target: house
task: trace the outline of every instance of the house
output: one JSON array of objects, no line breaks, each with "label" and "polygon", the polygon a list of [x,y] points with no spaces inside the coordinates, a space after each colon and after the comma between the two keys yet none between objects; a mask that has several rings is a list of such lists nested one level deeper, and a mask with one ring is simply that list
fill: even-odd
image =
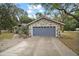
[{"label": "house", "polygon": [[42,17],[38,19],[33,21],[32,22],[27,24],[29,31],[29,36],[47,36],[50,37],[48,36],[53,37],[58,37],[60,35],[61,29],[62,28],[64,24],[60,22],[56,21],[46,17]]}]

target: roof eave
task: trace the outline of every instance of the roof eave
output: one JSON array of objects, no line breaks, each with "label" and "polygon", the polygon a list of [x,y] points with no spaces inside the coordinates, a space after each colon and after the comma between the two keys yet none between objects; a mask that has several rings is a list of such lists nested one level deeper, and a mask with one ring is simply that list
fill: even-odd
[{"label": "roof eave", "polygon": [[[60,24],[60,25],[65,25],[64,23],[53,20],[50,19],[50,21]],[[30,25],[35,22],[40,20],[40,19],[42,19],[42,18],[39,18],[39,19],[35,20],[27,24],[28,27]],[[45,18],[46,20],[47,18]],[[43,17],[44,18],[44,17]]]}]

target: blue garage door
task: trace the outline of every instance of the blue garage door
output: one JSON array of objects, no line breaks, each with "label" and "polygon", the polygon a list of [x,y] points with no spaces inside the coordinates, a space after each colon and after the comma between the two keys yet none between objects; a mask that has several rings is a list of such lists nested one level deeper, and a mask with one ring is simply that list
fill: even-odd
[{"label": "blue garage door", "polygon": [[33,27],[33,36],[51,36],[55,37],[56,36],[55,33],[56,32],[55,29],[56,31],[55,27],[50,27],[52,26],[48,27]]}]

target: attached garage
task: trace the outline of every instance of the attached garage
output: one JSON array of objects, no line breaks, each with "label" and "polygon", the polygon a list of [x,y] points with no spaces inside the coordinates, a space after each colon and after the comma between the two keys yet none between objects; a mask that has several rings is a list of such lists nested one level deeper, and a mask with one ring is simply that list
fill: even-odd
[{"label": "attached garage", "polygon": [[35,20],[28,24],[27,25],[29,29],[29,36],[45,36],[54,37],[58,37],[59,36],[61,31],[61,26],[62,28],[64,24],[60,22],[58,22],[54,20],[50,19],[46,17],[42,17],[37,20]]}]

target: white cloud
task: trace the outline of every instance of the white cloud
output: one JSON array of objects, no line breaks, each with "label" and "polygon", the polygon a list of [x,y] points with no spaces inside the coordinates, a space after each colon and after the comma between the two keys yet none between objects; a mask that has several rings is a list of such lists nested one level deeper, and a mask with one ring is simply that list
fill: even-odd
[{"label": "white cloud", "polygon": [[32,13],[32,10],[27,10],[28,13]]},{"label": "white cloud", "polygon": [[39,10],[39,12],[43,12],[43,10]]},{"label": "white cloud", "polygon": [[36,20],[36,15],[34,15],[33,16]]},{"label": "white cloud", "polygon": [[28,6],[28,11],[27,9],[28,17],[32,18],[36,18],[35,14],[38,12],[42,12],[40,13],[44,12],[44,10],[42,6],[40,5],[34,6],[36,5],[30,5],[32,6]]},{"label": "white cloud", "polygon": [[38,6],[33,5],[32,8],[33,9],[37,9],[37,10],[42,8],[42,6],[40,5],[36,5]]},{"label": "white cloud", "polygon": [[37,19],[36,18],[36,15],[32,14],[31,16],[29,13],[28,17],[33,18]]},{"label": "white cloud", "polygon": [[28,15],[28,17],[32,18],[33,16],[32,15]]},{"label": "white cloud", "polygon": [[33,9],[37,9],[37,7],[33,5],[32,7]]},{"label": "white cloud", "polygon": [[42,6],[40,5],[38,5],[37,8],[38,9],[42,8]]},{"label": "white cloud", "polygon": [[39,12],[43,12],[43,7],[40,5],[34,6],[36,5],[31,5],[33,6],[28,6],[28,8],[27,12],[29,13],[36,12],[33,10],[38,10]]},{"label": "white cloud", "polygon": [[33,9],[30,5],[28,8],[29,9]]}]

